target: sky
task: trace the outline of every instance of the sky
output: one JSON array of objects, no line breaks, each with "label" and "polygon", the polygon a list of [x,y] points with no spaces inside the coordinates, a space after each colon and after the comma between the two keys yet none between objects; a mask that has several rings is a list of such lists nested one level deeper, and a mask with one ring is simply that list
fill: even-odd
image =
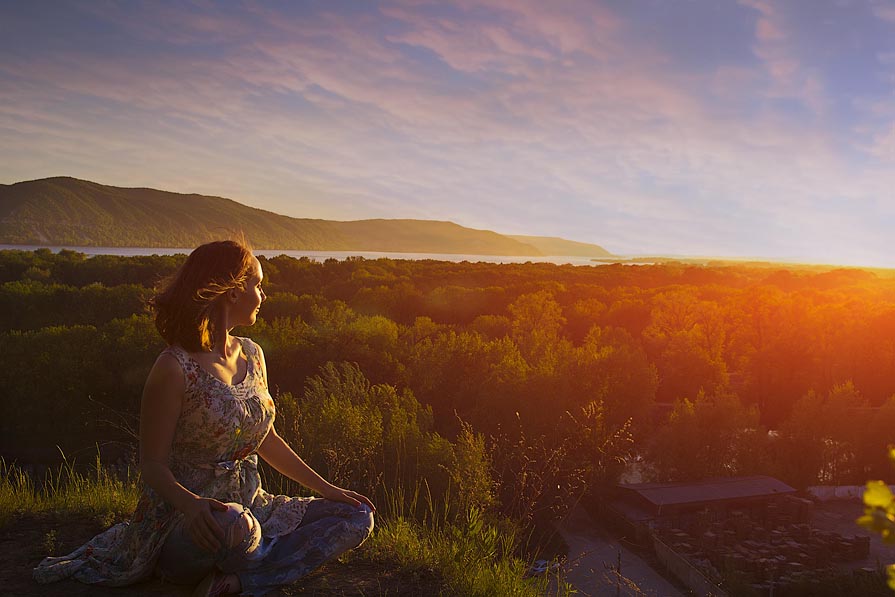
[{"label": "sky", "polygon": [[0,184],[67,175],[110,185],[217,195],[289,216],[333,219],[410,218],[442,220],[503,233],[554,236],[598,244],[619,255],[719,256],[895,267],[895,26],[895,1],[805,0],[439,0],[280,2],[52,1],[0,2]]}]

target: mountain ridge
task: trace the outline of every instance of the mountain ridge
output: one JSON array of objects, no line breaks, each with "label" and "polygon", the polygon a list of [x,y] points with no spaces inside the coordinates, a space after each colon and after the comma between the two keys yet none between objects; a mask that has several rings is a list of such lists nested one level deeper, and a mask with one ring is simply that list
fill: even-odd
[{"label": "mountain ridge", "polygon": [[[179,193],[143,187],[131,188],[117,187],[69,177],[52,177],[0,186],[0,243],[28,245],[43,244],[76,246],[141,247],[191,247],[241,230],[257,249],[361,251],[529,256],[558,255],[605,257],[613,255],[600,246],[550,237],[504,235],[493,231],[468,228],[449,221],[402,219],[376,219],[345,221],[290,217],[223,197]],[[551,252],[563,246],[576,252],[563,253]]]}]

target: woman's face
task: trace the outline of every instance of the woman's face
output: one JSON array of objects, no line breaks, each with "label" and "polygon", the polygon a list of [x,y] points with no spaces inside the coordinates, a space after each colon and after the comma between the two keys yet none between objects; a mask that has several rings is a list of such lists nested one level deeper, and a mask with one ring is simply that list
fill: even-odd
[{"label": "woman's face", "polygon": [[260,262],[255,257],[253,270],[246,281],[245,289],[236,289],[237,298],[230,311],[230,322],[231,326],[251,325],[255,323],[261,304],[266,298],[262,288],[263,273]]}]

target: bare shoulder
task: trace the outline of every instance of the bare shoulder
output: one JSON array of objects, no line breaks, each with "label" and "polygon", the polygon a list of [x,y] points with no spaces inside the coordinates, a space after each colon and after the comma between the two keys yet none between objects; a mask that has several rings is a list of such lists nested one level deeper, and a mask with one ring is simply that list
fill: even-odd
[{"label": "bare shoulder", "polygon": [[140,456],[143,467],[147,462],[166,463],[183,403],[185,390],[184,373],[176,356],[168,351],[164,351],[156,360],[147,378],[141,401],[140,426]]},{"label": "bare shoulder", "polygon": [[161,353],[157,358],[149,373],[144,390],[144,398],[149,394],[162,393],[168,395],[178,395],[183,393],[185,387],[183,370],[177,358],[171,353],[166,351]]},{"label": "bare shoulder", "polygon": [[179,361],[170,351],[163,351],[157,358],[150,372],[150,376],[154,373],[163,374],[173,374],[175,373],[182,377],[183,373],[183,370]]}]

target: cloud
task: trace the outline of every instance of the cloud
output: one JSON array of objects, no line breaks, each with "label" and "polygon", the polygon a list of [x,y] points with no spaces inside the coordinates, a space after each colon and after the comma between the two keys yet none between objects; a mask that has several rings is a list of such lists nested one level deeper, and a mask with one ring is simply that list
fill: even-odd
[{"label": "cloud", "polygon": [[889,4],[875,3],[872,6],[872,12],[879,19],[888,23],[895,23],[895,7]]},{"label": "cloud", "polygon": [[[13,54],[0,65],[0,129],[16,138],[17,156],[0,150],[0,177],[54,167],[112,184],[134,184],[223,195],[291,215],[351,219],[370,217],[425,217],[514,233],[558,235],[599,243],[616,252],[757,254],[753,243],[762,238],[761,250],[802,254],[814,249],[823,228],[839,221],[841,230],[861,240],[860,227],[881,212],[877,191],[891,187],[891,175],[880,164],[893,150],[894,128],[864,131],[864,151],[877,157],[876,167],[856,161],[832,126],[831,89],[793,34],[800,24],[775,3],[747,0],[731,14],[753,14],[755,23],[745,60],[726,57],[707,67],[676,59],[667,45],[680,39],[645,37],[636,13],[620,14],[613,5],[588,2],[470,1],[455,2],[389,2],[344,10],[328,6],[312,10],[249,4],[237,11],[222,5],[117,4],[83,8],[113,32],[90,48],[63,37],[69,51],[39,48]],[[885,105],[868,100],[854,104],[859,118]],[[130,38],[134,50],[111,52],[102,44]],[[794,117],[788,101],[807,109],[808,116]],[[854,130],[872,121],[857,119]],[[872,123],[888,122],[881,112]]]},{"label": "cloud", "polygon": [[572,2],[544,3],[522,0],[514,1],[457,2],[449,13],[437,11],[425,13],[414,3],[392,3],[383,8],[383,14],[404,24],[404,30],[388,38],[393,41],[427,49],[456,70],[473,73],[496,71],[505,74],[531,75],[533,62],[553,61],[578,54],[598,59],[607,57],[606,39],[617,29],[619,22],[610,11],[592,3]]},{"label": "cloud", "polygon": [[799,55],[799,50],[793,42],[793,36],[782,5],[771,0],[740,0],[740,4],[749,7],[758,13],[755,28],[755,42],[753,49],[757,57],[763,61],[772,84],[767,91],[768,98],[795,98],[817,115],[827,111],[828,102],[824,85],[819,73],[815,70],[805,66]]},{"label": "cloud", "polygon": [[258,30],[246,13],[228,13],[220,3],[201,0],[182,2],[158,2],[138,1],[124,4],[106,1],[76,4],[76,11],[90,16],[97,21],[111,25],[125,36],[134,39],[149,40],[169,45],[193,47],[197,45],[209,46],[215,44],[224,44],[237,40],[246,40],[257,34]]}]

